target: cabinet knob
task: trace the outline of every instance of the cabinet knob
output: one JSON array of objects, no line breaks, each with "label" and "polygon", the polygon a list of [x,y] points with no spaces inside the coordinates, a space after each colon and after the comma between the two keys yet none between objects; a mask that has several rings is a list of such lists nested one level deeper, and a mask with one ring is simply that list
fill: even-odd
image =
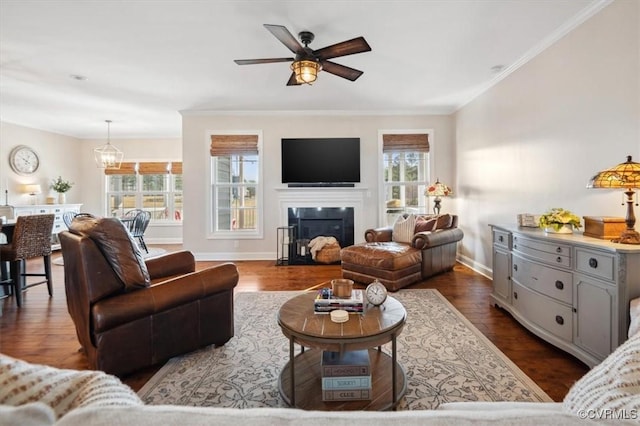
[{"label": "cabinet knob", "polygon": [[514,292],[514,299],[518,299],[518,293],[516,292]]},{"label": "cabinet knob", "polygon": [[559,255],[556,259],[557,262],[560,263],[562,262],[562,259]]},{"label": "cabinet knob", "polygon": [[518,266],[519,265],[515,264],[514,263],[513,268],[516,272],[518,270]]},{"label": "cabinet knob", "polygon": [[557,315],[555,318],[556,323],[560,325],[563,325],[564,324],[564,320],[562,316]]},{"label": "cabinet knob", "polygon": [[517,249],[517,244],[514,244],[513,247],[515,249]]},{"label": "cabinet knob", "polygon": [[562,252],[562,248],[561,247],[557,247],[556,250],[557,253],[561,253]]},{"label": "cabinet knob", "polygon": [[597,268],[598,264],[598,263],[597,259],[593,258],[590,258],[589,261],[589,266],[593,268]]},{"label": "cabinet knob", "polygon": [[555,287],[560,290],[562,290],[564,287],[564,285],[562,281],[558,280],[556,280],[555,283]]},{"label": "cabinet knob", "polygon": [[504,237],[503,236],[499,236],[498,239],[499,242],[503,242],[504,241]]}]

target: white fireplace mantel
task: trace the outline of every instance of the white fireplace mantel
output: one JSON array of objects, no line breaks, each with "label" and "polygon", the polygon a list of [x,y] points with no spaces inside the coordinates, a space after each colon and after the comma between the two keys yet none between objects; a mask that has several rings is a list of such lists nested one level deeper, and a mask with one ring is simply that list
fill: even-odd
[{"label": "white fireplace mantel", "polygon": [[277,187],[280,212],[279,226],[288,226],[288,208],[317,208],[342,207],[354,209],[354,235],[357,241],[358,237],[363,236],[365,231],[363,213],[364,198],[370,196],[369,189],[364,187]]}]

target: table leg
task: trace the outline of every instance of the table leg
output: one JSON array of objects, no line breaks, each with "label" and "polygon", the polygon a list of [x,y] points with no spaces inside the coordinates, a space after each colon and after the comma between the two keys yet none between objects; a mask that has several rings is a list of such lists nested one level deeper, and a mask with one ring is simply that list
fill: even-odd
[{"label": "table leg", "polygon": [[290,399],[292,407],[295,407],[295,370],[294,366],[295,362],[294,345],[294,339],[292,336],[290,339],[289,351],[290,357],[290,362],[291,366],[290,371],[291,391],[291,395]]},{"label": "table leg", "polygon": [[396,366],[397,362],[396,357],[396,336],[394,333],[392,336],[392,397],[393,409],[396,410],[397,399],[396,378],[397,370]]}]

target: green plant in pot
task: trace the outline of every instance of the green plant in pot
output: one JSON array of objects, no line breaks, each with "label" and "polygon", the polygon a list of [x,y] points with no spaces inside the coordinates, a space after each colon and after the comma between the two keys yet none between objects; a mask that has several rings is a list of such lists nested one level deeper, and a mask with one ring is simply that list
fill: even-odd
[{"label": "green plant in pot", "polygon": [[61,179],[61,175],[56,178],[51,185],[51,189],[58,193],[58,201],[60,204],[64,204],[66,200],[65,193],[71,189],[74,183],[69,181]]},{"label": "green plant in pot", "polygon": [[552,208],[540,217],[539,226],[547,232],[564,233],[571,233],[573,229],[578,229],[581,227],[580,218],[571,212],[571,211],[560,208]]}]

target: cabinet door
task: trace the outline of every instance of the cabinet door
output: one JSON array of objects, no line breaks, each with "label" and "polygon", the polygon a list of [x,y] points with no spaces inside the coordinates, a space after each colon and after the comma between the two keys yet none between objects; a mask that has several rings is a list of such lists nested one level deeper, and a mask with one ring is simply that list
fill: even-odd
[{"label": "cabinet door", "polygon": [[614,286],[583,275],[574,274],[574,304],[575,308],[574,319],[574,343],[602,360],[612,352],[617,336],[616,330],[612,327],[616,313],[616,294]]},{"label": "cabinet door", "polygon": [[506,251],[494,248],[493,255],[493,296],[507,304],[511,304],[511,285],[510,272],[511,268],[510,263],[510,253]]}]

